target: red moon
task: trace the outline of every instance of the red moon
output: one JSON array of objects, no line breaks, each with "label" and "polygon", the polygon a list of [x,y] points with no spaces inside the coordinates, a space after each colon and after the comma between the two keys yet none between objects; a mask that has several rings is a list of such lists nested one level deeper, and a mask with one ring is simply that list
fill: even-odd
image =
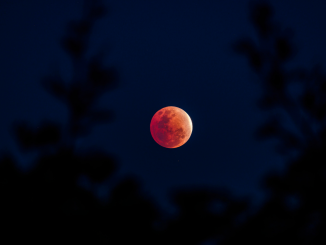
[{"label": "red moon", "polygon": [[166,148],[176,148],[181,146],[185,144],[189,139],[191,135],[193,127],[191,119],[187,113],[183,110],[177,107],[172,106],[168,106],[161,109],[155,113],[152,119],[150,124],[150,128],[151,134],[154,140],[160,145]]}]

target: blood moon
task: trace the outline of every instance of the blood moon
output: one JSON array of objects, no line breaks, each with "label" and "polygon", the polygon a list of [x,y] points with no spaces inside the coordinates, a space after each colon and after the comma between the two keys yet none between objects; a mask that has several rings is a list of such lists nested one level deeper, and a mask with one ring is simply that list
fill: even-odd
[{"label": "blood moon", "polygon": [[154,140],[160,145],[167,148],[176,148],[181,146],[186,143],[189,139],[191,135],[193,127],[191,119],[187,113],[183,110],[177,107],[172,106],[168,106],[161,109],[155,113],[152,119],[150,124],[150,128],[151,134]]}]

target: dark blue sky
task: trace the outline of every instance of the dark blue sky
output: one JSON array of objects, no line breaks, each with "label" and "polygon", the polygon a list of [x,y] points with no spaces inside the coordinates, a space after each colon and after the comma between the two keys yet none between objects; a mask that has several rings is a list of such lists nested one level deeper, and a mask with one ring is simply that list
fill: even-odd
[{"label": "dark blue sky", "polygon": [[[145,191],[167,206],[165,199],[168,190],[175,187],[196,186],[228,187],[236,196],[251,195],[256,203],[263,198],[259,185],[262,175],[270,170],[283,168],[285,160],[274,152],[274,141],[256,141],[253,136],[254,130],[265,120],[268,113],[261,112],[255,104],[260,92],[258,81],[245,60],[232,51],[231,45],[238,37],[255,35],[248,18],[249,12],[247,1],[239,0],[220,1],[204,0],[116,0],[105,1],[110,10],[109,14],[96,25],[91,41],[91,53],[100,49],[107,51],[106,63],[111,64],[118,69],[120,77],[119,87],[101,98],[100,105],[111,109],[116,113],[115,122],[96,127],[88,137],[79,140],[78,145],[81,149],[96,145],[116,155],[120,160],[117,178],[126,174],[133,174],[140,178]],[[82,1],[76,0],[7,0],[0,2],[0,98],[1,132],[0,149],[9,149],[17,153],[17,159],[25,166],[34,155],[19,155],[9,130],[12,122],[18,119],[26,120],[36,125],[44,119],[65,122],[67,114],[66,108],[43,90],[39,82],[43,76],[57,70],[69,81],[70,74],[70,61],[61,48],[59,41],[65,31],[67,22],[79,18],[82,10]],[[318,62],[325,64],[326,50],[326,30],[325,1],[274,0],[273,4],[276,13],[275,17],[285,27],[292,27],[295,33],[294,41],[297,45],[299,53],[292,64],[310,67]],[[150,134],[149,127],[151,118],[157,110],[166,106],[176,106],[185,110],[193,120],[193,134],[185,145],[176,149],[166,149],[155,143]]]}]

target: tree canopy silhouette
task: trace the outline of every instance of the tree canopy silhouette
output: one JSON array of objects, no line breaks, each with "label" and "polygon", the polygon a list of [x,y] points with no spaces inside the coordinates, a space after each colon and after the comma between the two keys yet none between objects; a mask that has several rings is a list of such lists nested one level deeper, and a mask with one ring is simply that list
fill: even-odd
[{"label": "tree canopy silhouette", "polygon": [[[14,243],[36,242],[46,244],[56,242],[99,244],[128,244],[136,242],[140,244],[153,244],[153,237],[154,231],[153,224],[158,215],[158,211],[152,201],[142,193],[138,180],[133,177],[127,177],[119,182],[112,190],[108,201],[104,203],[97,199],[93,192],[95,184],[101,183],[112,175],[117,170],[117,158],[99,149],[89,149],[81,152],[76,149],[76,141],[78,137],[87,135],[96,124],[110,122],[113,118],[113,112],[104,108],[100,108],[96,103],[101,95],[117,87],[118,75],[114,68],[105,66],[103,60],[104,54],[100,52],[90,56],[87,52],[89,47],[89,39],[94,25],[108,11],[101,0],[85,0],[81,20],[70,22],[61,43],[62,47],[70,58],[72,63],[73,73],[71,81],[64,81],[60,74],[49,75],[40,82],[46,90],[64,104],[68,109],[68,121],[63,125],[47,121],[43,122],[37,127],[33,127],[27,122],[16,122],[13,126],[14,135],[22,152],[36,152],[37,156],[33,163],[33,168],[26,172],[20,171],[16,166],[16,161],[14,155],[7,153],[3,155],[0,164],[1,221],[2,230],[0,239],[3,244],[7,241]],[[90,180],[91,186],[89,190],[79,185],[79,181],[82,176],[86,176]]]},{"label": "tree canopy silhouette", "polygon": [[[235,43],[234,48],[240,54],[245,55],[250,65],[260,79],[263,93],[258,103],[261,109],[271,111],[271,117],[256,132],[257,139],[263,139],[274,138],[278,139],[277,151],[287,157],[288,164],[284,173],[270,173],[264,178],[262,185],[269,194],[268,200],[263,204],[262,208],[236,229],[224,240],[223,244],[234,244],[239,242],[253,244],[325,244],[325,238],[323,234],[325,227],[325,202],[323,195],[326,185],[325,177],[326,143],[325,133],[326,99],[326,77],[320,66],[310,70],[302,68],[288,68],[287,64],[294,56],[297,50],[292,42],[293,32],[289,29],[285,29],[273,19],[273,9],[267,2],[254,2],[251,7],[251,20],[258,35],[258,42],[254,42],[252,38],[242,38]],[[293,126],[287,126],[285,122],[285,115],[291,119]],[[293,89],[293,85],[298,85],[299,89]]]},{"label": "tree canopy silhouette", "polygon": [[[325,199],[323,195],[325,187],[326,137],[325,119],[326,115],[326,77],[320,66],[308,71],[302,68],[290,69],[285,65],[295,56],[296,49],[292,42],[292,30],[282,28],[273,18],[273,10],[269,4],[259,2],[251,5],[251,20],[258,34],[258,43],[251,38],[240,39],[234,45],[235,51],[247,57],[250,65],[260,78],[263,94],[257,104],[264,110],[270,110],[272,115],[256,132],[257,139],[278,138],[277,151],[289,157],[287,169],[283,174],[275,173],[268,174],[262,181],[262,185],[269,194],[268,200],[253,214],[249,213],[250,205],[248,200],[235,198],[227,190],[215,188],[187,188],[171,191],[171,197],[177,209],[176,215],[166,216],[155,202],[143,193],[139,181],[132,176],[122,179],[112,189],[107,202],[99,201],[92,191],[94,185],[112,177],[118,166],[116,157],[99,149],[91,149],[81,152],[76,149],[76,140],[81,136],[87,135],[96,124],[110,122],[113,118],[113,113],[105,108],[100,108],[96,103],[101,95],[117,87],[118,75],[115,69],[104,65],[102,52],[88,57],[89,40],[93,26],[107,11],[101,0],[85,0],[84,12],[80,20],[71,22],[61,42],[62,47],[69,56],[73,65],[73,78],[67,82],[58,74],[47,76],[41,81],[44,88],[67,107],[69,114],[68,121],[63,125],[47,121],[43,122],[37,127],[32,127],[26,122],[18,122],[13,125],[13,133],[22,152],[34,151],[38,154],[30,171],[22,172],[16,166],[15,157],[9,153],[4,154],[0,161],[1,224],[2,230],[0,239],[2,243],[35,242],[48,244],[58,242],[97,244],[149,244],[200,245],[206,242],[223,245],[240,243],[257,244],[325,244]],[[90,180],[90,189],[82,188],[78,182],[82,175]],[[283,119],[285,114],[291,119],[296,129],[286,127]],[[294,84],[302,86],[299,92],[290,87]]]}]

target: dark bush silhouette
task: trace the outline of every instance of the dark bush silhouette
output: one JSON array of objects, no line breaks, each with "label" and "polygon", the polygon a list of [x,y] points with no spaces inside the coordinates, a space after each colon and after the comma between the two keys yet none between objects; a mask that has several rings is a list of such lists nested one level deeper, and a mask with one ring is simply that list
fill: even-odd
[{"label": "dark bush silhouette", "polygon": [[177,215],[169,219],[164,226],[164,244],[202,244],[209,241],[211,242],[220,240],[224,235],[230,232],[237,224],[241,223],[241,215],[244,214],[248,207],[248,200],[238,200],[234,198],[227,191],[214,188],[188,188],[175,191],[172,194],[172,199],[177,208]]},{"label": "dark bush silhouette", "polygon": [[[93,26],[107,11],[100,0],[86,0],[82,19],[69,24],[66,34],[62,40],[62,46],[72,60],[73,66],[73,79],[67,83],[58,75],[48,76],[41,81],[47,91],[67,106],[69,114],[68,122],[63,125],[47,121],[34,128],[24,121],[13,124],[13,131],[22,152],[38,152],[32,168],[28,172],[19,171],[13,154],[5,153],[0,160],[0,192],[1,198],[0,223],[2,228],[0,240],[2,244],[11,244],[31,242],[46,244],[52,243],[95,244],[140,244],[199,245],[208,242],[218,244],[325,244],[325,199],[323,195],[325,187],[326,137],[325,123],[326,109],[326,76],[318,66],[312,70],[286,68],[286,64],[294,57],[296,50],[291,40],[292,30],[282,28],[273,18],[273,10],[268,3],[256,3],[252,5],[251,18],[258,35],[258,44],[248,38],[244,38],[235,43],[234,47],[237,52],[246,56],[252,68],[260,77],[263,94],[257,104],[264,110],[271,110],[273,116],[256,132],[257,140],[275,137],[280,140],[276,150],[289,157],[287,169],[283,174],[271,173],[263,179],[262,184],[269,194],[268,200],[252,214],[249,200],[234,198],[228,191],[215,188],[189,188],[172,191],[171,197],[178,211],[174,216],[166,216],[153,201],[143,193],[137,178],[126,177],[113,187],[107,201],[103,202],[97,199],[92,192],[95,184],[102,182],[114,174],[118,166],[116,157],[96,148],[79,153],[75,147],[76,138],[88,134],[97,123],[106,123],[113,119],[113,112],[96,106],[97,99],[105,92],[117,87],[118,75],[115,69],[104,66],[102,52],[87,58],[88,42]],[[286,114],[292,121],[297,130],[286,128],[282,119]],[[79,186],[80,177],[88,178],[90,183],[89,189]],[[291,91],[291,84],[302,85],[302,94]]]},{"label": "dark bush silhouette", "polygon": [[[249,38],[244,38],[236,42],[234,47],[237,52],[246,56],[250,65],[260,78],[263,94],[257,104],[263,109],[271,111],[272,115],[270,119],[258,129],[256,135],[258,139],[277,138],[279,142],[276,149],[282,154],[288,157],[288,165],[284,173],[270,173],[264,178],[262,185],[269,194],[269,198],[258,211],[241,225],[237,227],[224,239],[222,244],[235,244],[239,243],[254,244],[325,244],[325,210],[326,204],[323,195],[326,185],[325,177],[326,155],[325,127],[326,105],[325,89],[326,83],[326,77],[319,66],[310,71],[302,68],[292,69],[287,68],[286,64],[296,54],[296,49],[292,43],[292,30],[284,29],[273,19],[273,10],[269,4],[260,2],[252,4],[251,19],[258,35],[258,44]],[[293,123],[292,127],[286,127],[283,120],[285,115],[289,117]],[[302,91],[294,91],[290,89],[293,84],[301,86]]]},{"label": "dark bush silhouette", "polygon": [[[22,172],[17,168],[14,156],[9,153],[3,155],[0,162],[1,228],[0,244],[14,244],[30,242],[46,244],[60,243],[83,244],[153,244],[157,233],[154,229],[154,224],[159,216],[159,211],[150,199],[143,194],[137,180],[131,177],[124,178],[113,188],[108,201],[104,203],[97,199],[92,191],[94,184],[101,183],[113,175],[117,168],[117,158],[99,149],[92,149],[82,152],[75,149],[76,138],[87,134],[96,124],[110,122],[113,118],[113,113],[105,108],[99,108],[96,104],[97,99],[104,93],[117,87],[118,75],[114,68],[106,67],[103,63],[103,54],[99,53],[89,57],[87,55],[89,38],[93,27],[97,20],[107,12],[105,7],[100,0],[85,0],[82,18],[69,24],[67,32],[61,42],[62,46],[71,59],[73,66],[73,76],[70,82],[65,81],[58,75],[47,76],[42,80],[42,84],[47,91],[67,106],[69,115],[67,124],[61,125],[57,123],[46,121],[34,128],[26,122],[16,122],[13,126],[14,135],[22,152],[36,152],[37,156],[33,163],[33,168],[26,172]],[[89,190],[80,186],[78,182],[83,176],[89,179],[91,185]]]}]

